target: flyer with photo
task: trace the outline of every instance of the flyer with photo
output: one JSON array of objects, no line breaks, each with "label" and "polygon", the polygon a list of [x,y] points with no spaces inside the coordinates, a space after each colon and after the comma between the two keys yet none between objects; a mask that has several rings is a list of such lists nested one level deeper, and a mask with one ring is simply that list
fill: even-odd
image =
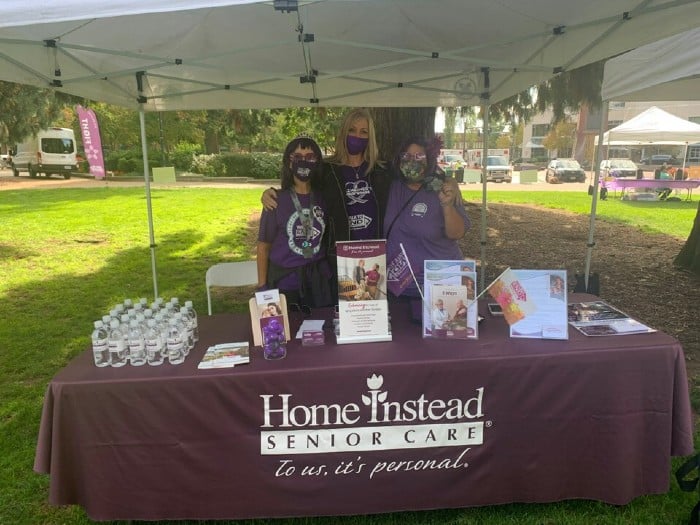
[{"label": "flyer with photo", "polygon": [[286,301],[284,295],[280,293],[278,289],[272,289],[255,293],[255,297],[250,299],[249,303],[252,322],[253,340],[255,346],[264,346],[266,339],[282,344],[289,340],[291,336],[288,317],[286,309]]},{"label": "flyer with photo", "polygon": [[215,345],[208,348],[198,366],[198,369],[205,369],[228,368],[236,366],[234,365],[246,364],[250,362],[249,351],[249,346],[248,342],[236,342],[234,343],[224,343]]},{"label": "flyer with photo", "polygon": [[568,305],[568,322],[580,332],[587,336],[621,335],[656,332],[657,331],[631,318],[626,314],[608,304],[603,301],[572,303]]},{"label": "flyer with photo", "polygon": [[387,291],[386,244],[385,240],[371,240],[369,241],[351,241],[337,242],[338,300],[339,328],[337,339],[338,344],[359,342],[390,341],[389,321]]},{"label": "flyer with photo", "polygon": [[424,260],[424,279],[423,326],[422,335],[426,338],[461,339],[478,339],[478,306],[475,300],[477,296],[476,271],[476,260]]},{"label": "flyer with photo", "polygon": [[503,315],[510,326],[510,336],[516,338],[568,339],[566,270],[512,270],[508,269],[489,287],[489,294],[501,307]]}]

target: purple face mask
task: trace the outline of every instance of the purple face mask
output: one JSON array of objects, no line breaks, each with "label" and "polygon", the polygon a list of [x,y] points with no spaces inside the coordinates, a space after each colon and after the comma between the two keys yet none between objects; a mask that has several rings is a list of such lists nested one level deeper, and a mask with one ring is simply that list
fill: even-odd
[{"label": "purple face mask", "polygon": [[291,170],[295,177],[301,181],[305,182],[309,180],[311,175],[312,169],[316,166],[316,162],[311,162],[304,160],[297,161],[293,161],[291,166]]},{"label": "purple face mask", "polygon": [[346,145],[349,155],[356,155],[362,153],[366,149],[368,142],[368,138],[357,137],[349,134],[346,138]]}]

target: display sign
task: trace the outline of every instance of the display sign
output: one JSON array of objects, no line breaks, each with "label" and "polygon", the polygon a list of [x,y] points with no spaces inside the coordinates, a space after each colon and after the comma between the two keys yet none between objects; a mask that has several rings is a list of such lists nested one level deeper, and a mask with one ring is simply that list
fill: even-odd
[{"label": "display sign", "polygon": [[391,341],[389,321],[386,282],[386,240],[373,240],[371,241],[348,241],[336,243],[337,253],[339,330],[336,339],[339,344],[360,342]]}]

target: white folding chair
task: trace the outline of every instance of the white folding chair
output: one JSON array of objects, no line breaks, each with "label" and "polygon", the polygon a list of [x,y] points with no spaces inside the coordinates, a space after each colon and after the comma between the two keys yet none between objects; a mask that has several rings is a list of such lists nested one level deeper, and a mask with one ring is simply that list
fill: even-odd
[{"label": "white folding chair", "polygon": [[206,284],[208,307],[208,314],[212,316],[210,288],[213,286],[230,287],[248,286],[257,284],[257,265],[256,261],[243,261],[239,262],[233,262],[219,263],[212,266],[206,271]]}]

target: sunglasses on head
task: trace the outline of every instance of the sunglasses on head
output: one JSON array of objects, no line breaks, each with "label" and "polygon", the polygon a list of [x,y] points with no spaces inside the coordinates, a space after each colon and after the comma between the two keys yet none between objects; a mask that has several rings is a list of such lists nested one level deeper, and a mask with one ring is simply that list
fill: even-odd
[{"label": "sunglasses on head", "polygon": [[400,160],[405,161],[415,160],[416,161],[422,161],[426,160],[427,157],[425,153],[417,153],[413,154],[411,153],[405,152],[400,154]]},{"label": "sunglasses on head", "polygon": [[296,153],[298,154],[290,154],[290,161],[295,162],[300,162],[304,161],[310,163],[315,163],[319,161],[315,154],[311,153],[304,155]]}]

